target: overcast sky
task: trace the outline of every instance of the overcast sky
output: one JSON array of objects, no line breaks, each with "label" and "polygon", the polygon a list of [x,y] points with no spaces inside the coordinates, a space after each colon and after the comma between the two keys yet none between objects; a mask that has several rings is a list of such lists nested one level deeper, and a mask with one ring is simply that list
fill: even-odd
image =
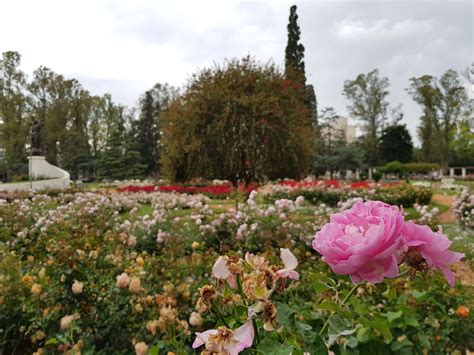
[{"label": "overcast sky", "polygon": [[469,1],[446,0],[442,1],[361,1],[357,0],[307,1],[181,1],[133,0],[100,1],[0,0],[0,51],[15,50],[22,54],[22,68],[30,77],[37,66],[44,65],[69,78],[75,77],[93,94],[111,93],[115,102],[134,106],[139,95],[159,81],[181,86],[191,74],[198,69],[229,58],[251,54],[261,61],[272,60],[282,67],[287,36],[286,27],[288,22],[289,8],[293,3],[297,4],[303,43],[306,49],[305,58],[308,81],[315,86],[319,107],[332,106],[342,115],[346,115],[346,101],[341,93],[344,81],[376,68],[389,79],[391,84],[389,100],[392,105],[403,104],[404,120],[414,136],[420,112],[405,91],[411,77],[426,74],[439,76],[448,69],[463,70],[473,61],[473,3]]}]

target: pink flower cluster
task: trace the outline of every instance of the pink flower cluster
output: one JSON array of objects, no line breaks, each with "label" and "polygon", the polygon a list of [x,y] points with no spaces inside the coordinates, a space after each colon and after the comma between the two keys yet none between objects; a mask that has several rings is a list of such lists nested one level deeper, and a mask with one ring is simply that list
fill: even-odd
[{"label": "pink flower cluster", "polygon": [[366,202],[358,201],[351,209],[332,215],[330,221],[316,234],[312,244],[313,248],[318,251],[336,274],[349,274],[354,283],[358,283],[364,280],[374,283],[382,282],[386,278],[393,278],[399,274],[399,266],[404,262],[415,271],[423,271],[434,268],[441,270],[451,286],[454,286],[454,276],[448,265],[459,260],[465,255],[448,250],[452,242],[440,231],[435,233],[429,227],[417,225],[411,221],[404,221],[403,213],[395,206],[391,206],[379,201],[372,201]]}]

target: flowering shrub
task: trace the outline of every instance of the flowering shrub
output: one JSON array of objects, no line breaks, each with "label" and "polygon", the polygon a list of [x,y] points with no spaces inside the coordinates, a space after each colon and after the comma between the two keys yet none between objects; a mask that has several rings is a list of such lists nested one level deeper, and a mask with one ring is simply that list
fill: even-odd
[{"label": "flowering shrub", "polygon": [[455,199],[453,205],[453,210],[460,224],[469,227],[474,227],[474,195],[468,189],[464,189],[461,193],[460,196]]},{"label": "flowering shrub", "polygon": [[307,202],[316,204],[320,203],[324,203],[330,206],[336,206],[338,202],[359,196],[365,200],[379,200],[394,205],[408,207],[412,207],[415,203],[422,204],[427,204],[431,201],[432,193],[430,189],[415,187],[408,184],[389,183],[383,184],[372,184],[362,181],[338,188],[331,186],[328,187],[322,184],[303,186],[298,185],[292,186],[284,185],[283,187],[273,186],[274,194],[266,197],[269,201],[282,198],[295,199],[299,196],[303,196]]},{"label": "flowering shrub", "polygon": [[[107,353],[166,354],[171,351],[180,354],[217,349],[247,353],[325,353],[328,347],[335,352],[385,353],[402,349],[413,353],[461,350],[472,347],[473,326],[465,309],[456,313],[460,306],[469,306],[470,295],[467,288],[459,283],[450,289],[437,273],[420,273],[424,270],[439,269],[452,281],[448,266],[458,255],[449,253],[447,238],[404,222],[400,235],[387,239],[384,245],[389,249],[394,238],[404,247],[396,253],[400,274],[410,269],[409,276],[390,279],[375,284],[362,282],[355,290],[345,275],[334,274],[310,246],[316,232],[323,231],[332,214],[357,215],[359,200],[347,200],[338,207],[313,206],[303,198],[281,199],[269,204],[259,203],[258,192],[252,192],[245,203],[233,204],[227,208],[215,207],[207,196],[150,192],[106,195],[88,192],[66,192],[53,195],[38,194],[6,200],[0,204],[0,350],[5,354],[42,353]],[[380,206],[363,215],[370,230],[379,231],[381,223],[376,219],[391,221],[398,227],[399,214],[395,208]],[[350,223],[338,219],[337,223],[346,224],[347,238],[358,237]],[[360,243],[348,252],[365,249],[360,237]],[[341,246],[350,240],[342,238],[334,243]],[[366,270],[360,269],[358,273],[362,279]],[[384,277],[393,275],[384,269]]]},{"label": "flowering shrub", "polygon": [[[236,191],[230,182],[228,182],[217,180],[216,184],[199,186],[189,185],[161,185],[157,186],[153,185],[129,185],[123,186],[117,189],[120,192],[153,192],[157,191],[164,192],[172,192],[190,194],[202,194],[211,197],[224,197],[229,196]],[[237,191],[246,192],[250,192],[258,187],[256,184],[252,184],[246,187],[242,184],[238,187]]]},{"label": "flowering shrub", "polygon": [[427,205],[420,205],[416,203],[413,207],[419,215],[419,216],[415,221],[419,224],[434,226],[436,221],[437,216],[440,212],[438,208],[437,207],[433,207],[431,208]]}]

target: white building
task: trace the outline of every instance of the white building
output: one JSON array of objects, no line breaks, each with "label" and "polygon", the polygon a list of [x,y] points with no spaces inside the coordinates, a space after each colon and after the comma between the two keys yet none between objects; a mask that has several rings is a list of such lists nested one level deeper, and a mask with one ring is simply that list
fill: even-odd
[{"label": "white building", "polygon": [[355,141],[356,139],[356,126],[352,125],[349,124],[348,118],[342,116],[338,116],[334,123],[332,129],[342,131],[344,135],[345,139],[347,143],[351,143]]}]

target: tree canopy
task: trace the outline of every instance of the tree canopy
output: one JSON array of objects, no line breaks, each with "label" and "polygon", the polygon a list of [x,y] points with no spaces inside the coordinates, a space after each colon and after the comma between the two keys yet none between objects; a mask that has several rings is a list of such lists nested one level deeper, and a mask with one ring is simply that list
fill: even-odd
[{"label": "tree canopy", "polygon": [[347,108],[350,114],[355,118],[363,122],[363,127],[364,135],[362,139],[362,146],[366,153],[367,162],[372,165],[377,165],[380,158],[379,149],[379,139],[387,118],[388,101],[387,100],[389,83],[388,78],[379,76],[379,71],[376,69],[366,74],[360,74],[353,80],[348,80],[344,82],[343,94],[349,101]]},{"label": "tree canopy", "polygon": [[183,180],[201,177],[211,179],[215,178],[228,179],[235,183],[240,179],[246,182],[259,181],[265,178],[300,177],[310,170],[314,152],[314,136],[310,112],[301,99],[305,94],[304,88],[294,82],[287,80],[273,63],[262,64],[249,57],[239,60],[235,59],[195,73],[184,90],[183,94],[171,103],[163,125],[163,153],[161,161],[166,176],[174,180]]},{"label": "tree canopy", "polygon": [[394,124],[385,128],[380,139],[381,162],[385,163],[393,161],[398,161],[402,163],[406,163],[412,161],[413,145],[410,133],[406,127],[406,125],[398,124]]}]

